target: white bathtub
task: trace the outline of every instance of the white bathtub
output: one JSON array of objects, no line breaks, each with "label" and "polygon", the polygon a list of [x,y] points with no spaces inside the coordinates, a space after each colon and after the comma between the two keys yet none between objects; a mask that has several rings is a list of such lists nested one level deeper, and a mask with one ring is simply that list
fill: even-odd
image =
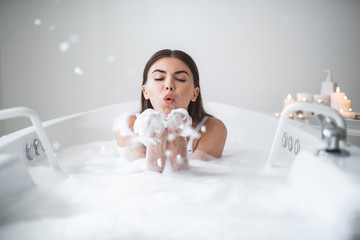
[{"label": "white bathtub", "polygon": [[[350,152],[350,157],[319,157],[314,155],[317,149],[324,147],[319,129],[292,120],[284,129],[279,139],[273,139],[279,120],[273,116],[222,104],[210,102],[205,105],[208,111],[223,120],[228,129],[228,137],[222,159],[205,162],[195,160],[190,162],[191,168],[189,172],[173,173],[168,169],[162,174],[144,170],[144,159],[129,164],[117,155],[112,129],[113,120],[124,111],[137,111],[139,102],[133,101],[44,122],[45,129],[57,155],[57,160],[62,171],[58,172],[50,169],[45,153],[31,161],[27,160],[25,149],[26,144],[38,138],[33,128],[28,128],[0,138],[0,239],[196,239],[352,239],[359,237],[360,183],[360,149],[355,146],[341,146]],[[273,168],[265,168],[273,141],[280,143],[285,133],[287,146],[277,149]]]}]

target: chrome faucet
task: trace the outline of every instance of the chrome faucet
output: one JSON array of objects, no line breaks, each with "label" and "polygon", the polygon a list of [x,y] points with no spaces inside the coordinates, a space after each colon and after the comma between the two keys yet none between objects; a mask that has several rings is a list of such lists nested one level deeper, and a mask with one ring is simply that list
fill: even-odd
[{"label": "chrome faucet", "polygon": [[346,139],[346,128],[340,127],[339,127],[334,119],[331,118],[322,114],[321,113],[318,117],[322,131],[322,138],[326,143],[327,145],[325,149],[321,149],[317,151],[318,155],[326,153],[331,154],[335,154],[343,156],[348,156],[349,154],[346,150],[340,149],[339,145],[341,141],[345,141]]},{"label": "chrome faucet", "polygon": [[[322,135],[324,140],[327,142],[327,148],[324,150],[318,150],[316,154],[321,154],[323,153],[330,154],[334,153],[342,156],[350,154],[348,152],[339,148],[339,142],[346,141],[346,123],[344,119],[339,112],[332,108],[318,104],[314,104],[302,102],[296,102],[286,106],[283,110],[274,138],[274,139],[267,162],[266,167],[268,168],[272,166],[274,162],[281,144],[280,140],[282,132],[286,125],[289,120],[289,115],[293,112],[301,110],[316,113],[325,114],[330,117],[333,127],[323,127]],[[325,117],[322,123],[329,122]]]}]

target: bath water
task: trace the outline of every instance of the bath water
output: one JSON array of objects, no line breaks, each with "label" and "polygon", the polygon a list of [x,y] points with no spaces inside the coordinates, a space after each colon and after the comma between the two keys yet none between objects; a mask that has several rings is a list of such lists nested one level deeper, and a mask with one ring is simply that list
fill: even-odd
[{"label": "bath water", "polygon": [[208,161],[190,160],[190,171],[175,173],[169,168],[162,173],[145,170],[144,158],[130,163],[118,156],[114,140],[107,142],[96,142],[68,147],[60,150],[57,154],[62,173],[56,173],[48,167],[45,159],[31,164],[29,171],[37,186],[10,199],[1,199],[0,204],[0,239],[186,239],[339,239],[343,234],[342,230],[333,226],[318,215],[307,201],[293,188],[286,181],[288,170],[279,168],[268,171],[263,170],[268,154],[268,150],[227,144],[222,159]]}]

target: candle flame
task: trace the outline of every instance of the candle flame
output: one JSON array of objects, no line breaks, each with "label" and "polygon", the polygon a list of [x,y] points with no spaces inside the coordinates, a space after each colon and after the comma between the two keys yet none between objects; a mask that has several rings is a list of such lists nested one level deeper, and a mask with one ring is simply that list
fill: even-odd
[{"label": "candle flame", "polygon": [[305,102],[307,99],[306,97],[303,97],[302,100],[303,101]]},{"label": "candle flame", "polygon": [[352,108],[349,108],[349,112],[352,112]]},{"label": "candle flame", "polygon": [[342,113],[345,111],[342,109],[339,111]]},{"label": "candle flame", "polygon": [[288,94],[287,97],[287,99],[292,99],[292,95],[290,94]]},{"label": "candle flame", "polygon": [[344,100],[347,100],[347,96],[344,96]]},{"label": "candle flame", "polygon": [[340,89],[338,85],[336,88],[336,93],[340,93]]}]

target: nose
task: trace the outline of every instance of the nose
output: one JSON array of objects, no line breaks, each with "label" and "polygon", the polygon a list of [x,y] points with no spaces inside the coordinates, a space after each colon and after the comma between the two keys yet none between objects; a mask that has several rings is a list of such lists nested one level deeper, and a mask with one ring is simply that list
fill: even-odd
[{"label": "nose", "polygon": [[167,90],[174,91],[175,89],[175,88],[172,77],[170,77],[166,79],[165,84],[165,89]]}]

